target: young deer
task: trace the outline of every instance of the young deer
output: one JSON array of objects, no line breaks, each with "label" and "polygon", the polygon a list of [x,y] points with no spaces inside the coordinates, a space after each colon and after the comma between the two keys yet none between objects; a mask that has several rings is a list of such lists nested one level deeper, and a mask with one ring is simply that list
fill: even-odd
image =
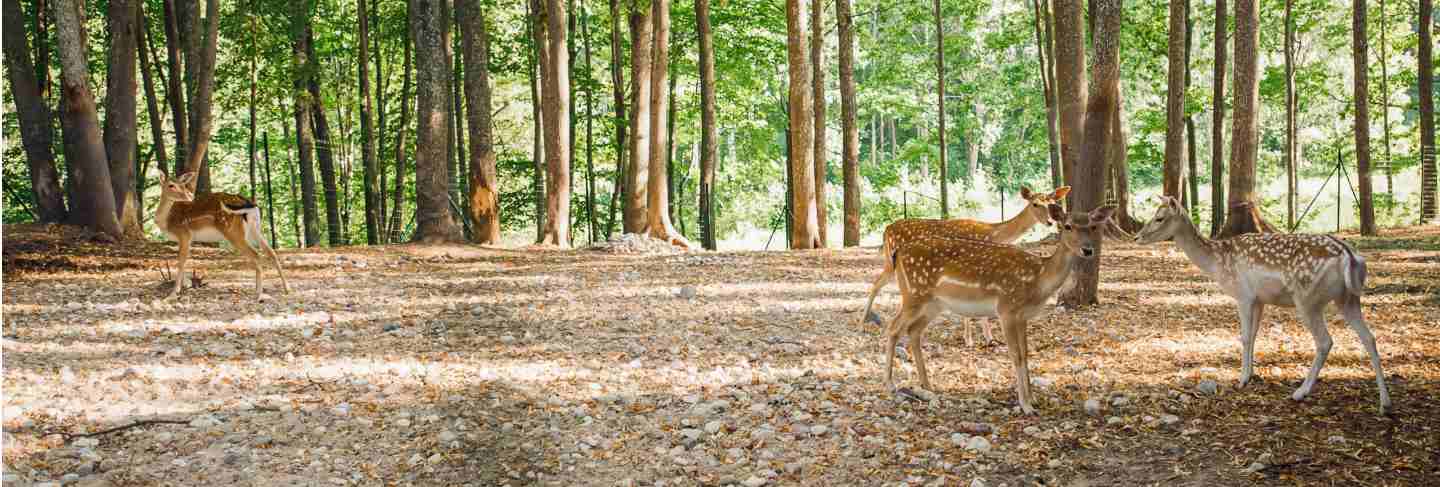
[{"label": "young deer", "polygon": [[1374,337],[1362,317],[1360,298],[1363,294],[1366,271],[1365,259],[1347,244],[1330,235],[1248,234],[1220,240],[1210,240],[1200,235],[1177,199],[1162,196],[1161,205],[1135,238],[1142,243],[1151,243],[1172,239],[1193,263],[1219,284],[1223,291],[1237,302],[1241,328],[1242,363],[1239,384],[1243,387],[1252,377],[1255,340],[1265,305],[1294,307],[1315,341],[1316,355],[1306,378],[1291,397],[1298,402],[1311,392],[1333,344],[1323,313],[1327,304],[1333,302],[1340,308],[1347,324],[1358,336],[1369,356],[1379,390],[1380,412],[1384,413],[1391,405]]},{"label": "young deer", "polygon": [[[1006,244],[1013,243],[1037,224],[1053,224],[1048,207],[1062,200],[1070,190],[1070,186],[1062,186],[1049,193],[1034,193],[1027,187],[1021,187],[1021,197],[1029,202],[1025,208],[1009,220],[994,224],[968,219],[937,220],[933,219],[904,219],[893,222],[885,228],[881,253],[885,258],[883,271],[873,282],[862,317],[864,321],[872,322],[878,326],[883,326],[881,318],[871,310],[878,293],[894,278],[895,270],[890,259],[896,249],[907,243],[933,237],[963,237]],[[993,342],[994,338],[988,320],[982,325],[986,339]],[[966,346],[972,345],[971,329],[967,323],[966,327]]]},{"label": "young deer", "polygon": [[197,199],[194,193],[196,180],[195,173],[186,173],[172,180],[162,172],[160,179],[162,190],[160,201],[156,209],[155,223],[165,234],[179,245],[178,269],[175,285],[168,297],[174,297],[181,289],[192,242],[213,242],[228,241],[238,253],[250,260],[255,267],[255,282],[257,295],[262,292],[262,275],[259,255],[252,243],[265,251],[273,262],[282,283],[283,291],[288,293],[289,289],[277,255],[265,240],[260,221],[261,211],[254,203],[241,196],[224,193],[213,193],[202,195]]},{"label": "young deer", "polygon": [[891,258],[896,269],[902,300],[899,312],[886,329],[887,355],[886,387],[893,390],[893,370],[896,344],[902,332],[907,332],[922,388],[931,389],[923,350],[926,326],[943,310],[974,317],[999,317],[1015,369],[1016,386],[1020,407],[1027,414],[1035,413],[1030,401],[1026,331],[1028,320],[1047,310],[1046,302],[1068,278],[1074,259],[1094,259],[1105,227],[1115,207],[1106,206],[1081,214],[1065,214],[1058,204],[1048,205],[1049,216],[1060,225],[1059,245],[1049,258],[1036,256],[1014,246],[964,238],[934,238],[908,243],[899,248]]}]

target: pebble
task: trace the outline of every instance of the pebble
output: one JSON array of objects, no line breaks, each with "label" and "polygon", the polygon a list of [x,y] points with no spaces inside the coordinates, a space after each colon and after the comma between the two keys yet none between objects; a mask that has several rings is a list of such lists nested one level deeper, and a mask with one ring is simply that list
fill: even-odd
[{"label": "pebble", "polygon": [[459,436],[453,432],[447,430],[441,432],[438,436],[438,440],[443,444],[448,444],[457,440]]},{"label": "pebble", "polygon": [[966,445],[966,449],[980,453],[987,453],[993,448],[989,440],[981,436],[973,436],[968,441]]},{"label": "pebble", "polygon": [[768,482],[767,479],[757,476],[752,475],[741,483],[746,487],[760,487],[764,485]]},{"label": "pebble", "polygon": [[677,295],[684,299],[691,299],[695,297],[697,293],[696,287],[691,286],[685,286],[677,289]]},{"label": "pebble", "polygon": [[1111,405],[1115,407],[1121,407],[1130,404],[1130,399],[1128,396],[1120,395],[1112,398]]},{"label": "pebble", "polygon": [[1267,468],[1266,464],[1258,462],[1253,462],[1249,467],[1245,469],[1246,472],[1251,473],[1256,473]]},{"label": "pebble", "polygon": [[953,445],[960,446],[964,446],[968,444],[969,436],[963,433],[956,432],[958,433],[954,433],[949,437]]},{"label": "pebble", "polygon": [[1214,395],[1218,394],[1218,383],[1213,380],[1208,380],[1208,379],[1200,382],[1197,386],[1197,391],[1203,394],[1210,395]]},{"label": "pebble", "polygon": [[815,436],[820,436],[825,434],[829,431],[829,427],[824,425],[815,425],[810,430],[811,434]]},{"label": "pebble", "polygon": [[699,429],[691,428],[686,428],[681,431],[681,435],[685,438],[690,441],[697,441],[703,436],[703,432]]},{"label": "pebble", "polygon": [[1086,413],[1090,415],[1099,415],[1102,407],[1100,401],[1092,398],[1085,401],[1083,406]]},{"label": "pebble", "polygon": [[970,487],[985,487],[986,485],[983,479],[979,478],[975,478],[969,483]]},{"label": "pebble", "polygon": [[720,421],[716,420],[717,421],[711,421],[705,424],[704,429],[707,433],[714,434],[718,433],[724,427],[724,423]]},{"label": "pebble", "polygon": [[1177,423],[1181,420],[1177,415],[1169,414],[1163,414],[1159,417],[1161,422],[1166,425],[1172,425]]},{"label": "pebble", "polygon": [[1118,425],[1123,423],[1123,419],[1119,417],[1115,416],[1110,416],[1112,417],[1107,418],[1107,425]]},{"label": "pebble", "polygon": [[100,441],[96,438],[88,437],[78,439],[74,442],[74,446],[83,447],[93,447],[98,445]]},{"label": "pebble", "polygon": [[1344,436],[1340,435],[1332,435],[1327,438],[1327,443],[1334,444],[1343,444],[1347,442],[1347,440]]}]

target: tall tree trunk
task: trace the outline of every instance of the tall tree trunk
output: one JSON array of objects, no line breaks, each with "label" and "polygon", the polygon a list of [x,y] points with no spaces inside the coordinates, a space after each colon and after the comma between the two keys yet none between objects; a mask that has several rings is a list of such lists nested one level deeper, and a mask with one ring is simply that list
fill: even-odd
[{"label": "tall tree trunk", "polygon": [[[1091,5],[1094,22],[1093,41],[1095,54],[1090,81],[1091,88],[1087,103],[1082,156],[1075,168],[1072,212],[1086,212],[1102,206],[1105,190],[1105,160],[1107,146],[1114,142],[1112,132],[1120,128],[1113,123],[1118,120],[1116,112],[1119,108],[1119,49],[1121,0],[1095,0]],[[1099,262],[1102,257],[1101,241],[1097,239],[1094,258],[1081,260],[1073,264],[1073,286],[1062,293],[1059,301],[1071,307],[1096,304],[1099,273]]]},{"label": "tall tree trunk", "polygon": [[791,229],[791,247],[795,249],[808,249],[822,247],[819,241],[818,220],[815,205],[813,167],[813,121],[811,87],[811,69],[805,52],[806,40],[805,19],[801,0],[786,0],[789,89],[788,114],[790,135],[789,152],[791,163],[791,205],[794,222]]},{"label": "tall tree trunk", "polygon": [[[189,146],[186,152],[186,172],[199,173],[197,189],[197,193],[208,193],[210,184],[208,166],[202,169],[201,164],[207,160],[206,156],[213,127],[213,94],[215,82],[216,54],[218,43],[218,29],[220,18],[218,0],[206,0],[205,34],[202,41],[198,39],[194,42],[204,42],[199,46],[193,47],[191,51],[199,55],[186,58],[187,75],[194,71],[194,95],[189,99],[190,116],[189,125],[190,133],[187,137]],[[198,25],[195,31],[198,37]]]},{"label": "tall tree trunk", "polygon": [[1184,14],[1188,7],[1189,0],[1169,0],[1168,70],[1168,83],[1166,109],[1165,155],[1163,169],[1162,195],[1178,198],[1182,195],[1183,174],[1186,154],[1184,134],[1185,102],[1185,75],[1189,68],[1184,63],[1186,54],[1184,50],[1185,34]]},{"label": "tall tree trunk", "polygon": [[717,246],[714,224],[714,186],[715,160],[717,156],[717,137],[715,103],[715,77],[713,40],[709,12],[709,0],[696,0],[695,6],[699,35],[699,71],[701,95],[701,130],[699,204],[700,229],[702,245],[705,249],[716,250]]},{"label": "tall tree trunk", "polygon": [[376,140],[374,144],[377,160],[378,183],[376,189],[377,219],[377,237],[380,243],[390,243],[388,192],[386,164],[378,160],[384,156],[389,128],[387,124],[387,94],[388,88],[384,71],[384,55],[380,41],[384,36],[384,26],[379,21],[379,0],[368,0],[370,4],[369,12],[371,29],[374,31],[371,37],[375,71],[374,81],[375,91],[375,125]]},{"label": "tall tree trunk", "polygon": [[[677,181],[674,160],[675,156],[674,143],[675,103],[667,103],[664,120],[665,128],[663,149],[665,156],[665,184],[667,195],[667,214],[672,222],[678,221],[676,204],[677,196],[675,185]],[[677,77],[669,77],[665,100],[673,100],[674,96]]]},{"label": "tall tree trunk", "polygon": [[357,60],[359,87],[364,188],[366,240],[369,245],[379,244],[381,214],[379,170],[375,141],[375,133],[372,124],[372,108],[368,73],[369,59],[369,14],[367,10],[367,0],[356,0],[357,14],[359,23],[358,56]]},{"label": "tall tree trunk", "polygon": [[489,31],[485,12],[480,6],[478,0],[460,0],[457,7],[461,25],[465,70],[466,115],[469,123],[469,158],[470,176],[468,197],[471,216],[475,225],[472,231],[472,240],[477,244],[500,244],[500,220],[499,193],[491,119],[491,89],[489,79]]},{"label": "tall tree trunk", "polygon": [[122,237],[122,229],[116,214],[114,194],[94,98],[88,84],[89,77],[84,25],[81,19],[83,3],[72,0],[61,0],[56,8],[57,46],[61,62],[62,111],[61,118],[67,165],[74,190],[71,196],[71,222],[116,238]]},{"label": "tall tree trunk", "polygon": [[669,159],[670,135],[667,128],[670,113],[667,109],[669,101],[667,90],[670,25],[670,0],[652,0],[653,56],[649,63],[650,72],[650,107],[649,187],[647,193],[648,233],[653,237],[686,248],[691,246],[684,236],[675,230],[669,214],[669,195],[667,191],[669,180],[666,174],[666,167]]},{"label": "tall tree trunk", "polygon": [[256,107],[258,91],[257,67],[259,46],[258,41],[258,28],[256,14],[258,10],[255,1],[251,0],[250,5],[252,13],[247,16],[251,46],[249,60],[249,89],[250,93],[248,107],[248,138],[247,151],[249,167],[250,198],[252,202],[258,202],[257,197],[257,122]]},{"label": "tall tree trunk", "polygon": [[1418,75],[1420,122],[1421,206],[1420,211],[1420,224],[1429,224],[1437,220],[1437,173],[1435,149],[1434,95],[1432,27],[1433,5],[1432,0],[1419,0],[1419,39],[1417,60],[1418,64]]},{"label": "tall tree trunk", "polygon": [[1376,236],[1376,227],[1371,176],[1369,133],[1368,47],[1366,1],[1354,1],[1353,6],[1353,15],[1352,40],[1354,69],[1355,135],[1356,164],[1358,176],[1361,235]]},{"label": "tall tree trunk", "polygon": [[548,50],[546,40],[548,27],[543,18],[543,0],[530,0],[528,3],[531,14],[527,23],[533,48],[529,52],[533,55],[529,60],[529,83],[531,99],[533,127],[532,134],[532,150],[533,168],[532,187],[536,225],[536,242],[544,241],[546,210],[545,162],[544,117],[542,88]]},{"label": "tall tree trunk", "polygon": [[1394,189],[1391,150],[1391,135],[1389,117],[1390,92],[1388,70],[1388,48],[1387,33],[1390,23],[1385,10],[1385,0],[1380,0],[1378,4],[1380,9],[1380,52],[1381,88],[1382,95],[1380,103],[1384,145],[1384,160],[1381,165],[1386,181],[1386,215],[1389,216],[1394,205]]},{"label": "tall tree trunk", "polygon": [[543,121],[545,128],[545,151],[547,166],[546,191],[546,219],[541,243],[550,244],[563,248],[570,246],[570,147],[571,143],[570,84],[569,52],[567,46],[567,14],[563,0],[545,0],[545,11],[547,61],[544,66],[542,106],[544,110]]},{"label": "tall tree trunk", "polygon": [[105,106],[104,138],[118,218],[126,236],[137,239],[143,237],[138,197],[135,191],[135,169],[138,140],[137,123],[137,83],[136,76],[137,34],[136,7],[128,0],[111,0],[108,6],[107,29],[110,33]]},{"label": "tall tree trunk", "polygon": [[36,217],[40,223],[52,223],[66,220],[67,214],[54,155],[51,127],[52,116],[43,96],[35,68],[32,64],[26,36],[25,19],[18,0],[3,0],[3,38],[4,62],[18,116],[22,142],[25,152],[30,181],[36,209]]},{"label": "tall tree trunk", "polygon": [[[1195,130],[1194,114],[1187,113],[1185,117],[1187,158],[1188,166],[1189,198],[1187,203],[1192,221],[1198,221],[1199,192],[1196,131]],[[1187,93],[1192,81],[1191,59],[1194,33],[1190,4],[1187,0],[1185,12],[1185,84]]]},{"label": "tall tree trunk", "polygon": [[937,95],[938,143],[938,157],[940,188],[941,219],[949,219],[948,176],[947,150],[945,116],[945,91],[944,28],[941,15],[941,0],[934,0],[934,17],[936,32]]},{"label": "tall tree trunk", "polygon": [[[406,37],[402,40],[403,48],[402,82],[399,125],[395,130],[396,136],[394,157],[395,167],[394,188],[391,194],[390,222],[388,226],[390,234],[387,239],[392,242],[399,241],[404,231],[402,224],[404,188],[407,154],[405,143],[409,128],[409,116],[411,112],[412,70],[412,53],[413,39],[410,24],[406,23]],[[407,19],[410,15],[414,4],[407,3]]]},{"label": "tall tree trunk", "polygon": [[278,234],[276,230],[275,205],[273,194],[271,164],[269,154],[268,131],[263,134],[262,140],[263,144],[264,171],[264,180],[266,199],[265,207],[268,214],[267,219],[270,231],[270,243],[272,248],[278,248]]},{"label": "tall tree trunk", "polygon": [[[595,209],[596,205],[595,192],[593,128],[594,108],[594,84],[587,84],[585,91],[585,143],[586,151],[585,155],[586,187],[586,217],[588,225],[587,239],[592,245],[596,241],[599,229],[597,222]],[[580,13],[585,64],[584,69],[587,77],[593,77],[590,22],[590,15],[582,0]]]},{"label": "tall tree trunk", "polygon": [[1258,82],[1258,11],[1255,0],[1237,0],[1235,4],[1236,32],[1234,47],[1235,57],[1235,79],[1232,105],[1236,108],[1232,127],[1228,209],[1226,224],[1220,235],[1226,237],[1247,233],[1273,231],[1260,215],[1258,196],[1256,189],[1256,167],[1258,136],[1257,125],[1260,106],[1257,102]]},{"label": "tall tree trunk", "polygon": [[608,220],[605,233],[608,238],[613,230],[616,208],[629,199],[629,189],[626,183],[626,133],[627,123],[625,105],[624,70],[624,55],[621,42],[620,20],[622,16],[618,0],[609,0],[610,24],[611,74],[612,78],[613,104],[615,111],[615,135],[613,140],[615,156],[614,196],[611,201]]},{"label": "tall tree trunk", "polygon": [[1215,0],[1215,33],[1213,78],[1211,165],[1210,179],[1211,185],[1211,236],[1219,236],[1223,225],[1226,205],[1224,181],[1224,135],[1223,131],[1225,103],[1224,103],[1226,64],[1227,11],[1226,0]]},{"label": "tall tree trunk", "polygon": [[[855,35],[851,0],[836,0],[836,13],[838,28],[839,71],[842,114],[842,162],[844,182],[844,237],[843,245],[847,247],[858,246],[861,237],[860,210],[862,195],[860,191],[858,110],[856,100],[854,69]],[[872,155],[874,150],[872,141]]]},{"label": "tall tree trunk", "polygon": [[[145,92],[147,113],[149,118],[152,141],[152,156],[155,160],[157,169],[165,174],[168,160],[163,127],[164,116],[159,107],[159,100],[156,94],[152,57],[153,47],[144,10],[144,2],[135,2],[137,25],[137,44],[138,58]],[[140,166],[137,179],[143,182],[146,169]],[[143,192],[137,189],[137,194]]]},{"label": "tall tree trunk", "polygon": [[310,97],[309,104],[312,110],[312,120],[314,124],[315,148],[324,195],[328,242],[331,247],[346,245],[345,228],[341,221],[337,182],[337,170],[335,158],[335,139],[332,135],[324,107],[324,102],[318,79],[318,57],[315,50],[313,31],[307,31],[307,40],[308,58],[317,69],[308,79],[308,86]]},{"label": "tall tree trunk", "polygon": [[174,124],[176,157],[172,174],[176,176],[184,172],[185,164],[187,159],[189,126],[185,101],[185,93],[182,86],[184,69],[181,59],[180,49],[184,42],[180,35],[177,19],[180,15],[175,6],[175,0],[164,0],[163,6],[168,73],[166,95]]},{"label": "tall tree trunk", "polygon": [[1297,141],[1296,96],[1294,82],[1294,55],[1295,29],[1292,9],[1294,0],[1286,0],[1284,8],[1284,44],[1285,110],[1285,166],[1287,175],[1286,198],[1286,230],[1293,230],[1296,226],[1297,157]]},{"label": "tall tree trunk", "polygon": [[452,217],[448,204],[446,158],[446,132],[450,124],[450,93],[447,82],[452,75],[448,70],[449,46],[443,42],[443,32],[451,28],[442,0],[409,0],[411,5],[410,28],[416,57],[417,129],[415,157],[416,175],[416,227],[413,240],[420,243],[437,243],[458,242],[462,240],[460,229]]},{"label": "tall tree trunk", "polygon": [[[1054,44],[1055,86],[1059,125],[1064,184],[1074,186],[1078,185],[1075,175],[1079,165],[1081,148],[1085,141],[1086,127],[1085,123],[1087,96],[1085,76],[1085,45],[1083,31],[1082,5],[1079,0],[1054,0],[1054,7]],[[1077,199],[1079,191],[1071,191],[1067,197],[1068,207],[1074,212],[1077,208]]]},{"label": "tall tree trunk", "polygon": [[293,3],[292,52],[295,59],[293,84],[295,131],[299,170],[303,228],[303,246],[312,247],[320,244],[320,223],[315,191],[316,187],[314,161],[315,144],[312,119],[314,99],[308,91],[311,78],[316,75],[315,64],[310,55],[310,10],[305,1]]},{"label": "tall tree trunk", "polygon": [[[1054,79],[1052,65],[1053,61],[1051,45],[1048,38],[1049,26],[1048,16],[1042,13],[1042,7],[1050,0],[1032,0],[1034,9],[1034,23],[1037,53],[1039,62],[1041,86],[1045,102],[1047,122],[1047,133],[1052,187],[1058,187],[1064,184],[1060,161]],[[967,143],[970,148],[970,172],[973,179],[976,169],[974,162],[978,155],[978,140],[972,135]]]},{"label": "tall tree trunk", "polygon": [[631,32],[631,98],[633,106],[630,122],[629,159],[625,172],[625,204],[623,210],[623,228],[625,233],[647,233],[649,229],[648,212],[649,197],[651,126],[651,84],[653,57],[653,28],[650,9],[643,3],[637,1],[632,4],[632,11],[629,17]]},{"label": "tall tree trunk", "polygon": [[824,46],[824,23],[823,19],[824,5],[823,0],[811,0],[811,28],[810,45],[811,61],[814,128],[814,185],[817,222],[817,248],[825,248],[828,244],[828,213],[826,191],[828,159],[826,116]]}]

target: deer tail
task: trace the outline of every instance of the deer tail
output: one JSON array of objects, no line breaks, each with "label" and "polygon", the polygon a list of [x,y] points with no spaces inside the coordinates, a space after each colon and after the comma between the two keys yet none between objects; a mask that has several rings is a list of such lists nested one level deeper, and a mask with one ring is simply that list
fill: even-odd
[{"label": "deer tail", "polygon": [[1342,268],[1346,290],[1350,294],[1359,297],[1363,295],[1367,271],[1366,260],[1349,245],[1335,236],[1329,237],[1342,247]]}]

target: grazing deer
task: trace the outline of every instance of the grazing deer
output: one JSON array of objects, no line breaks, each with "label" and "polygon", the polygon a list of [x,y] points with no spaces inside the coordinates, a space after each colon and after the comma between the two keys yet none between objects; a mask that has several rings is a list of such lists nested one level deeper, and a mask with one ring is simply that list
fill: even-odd
[{"label": "grazing deer", "polygon": [[162,190],[160,201],[156,209],[155,223],[166,236],[176,241],[179,247],[178,270],[174,287],[168,297],[174,297],[183,287],[185,266],[189,257],[191,242],[213,242],[228,241],[238,253],[250,260],[255,269],[255,282],[257,295],[262,293],[262,277],[260,257],[252,243],[265,251],[273,262],[282,283],[283,291],[288,293],[289,289],[277,255],[265,240],[260,221],[261,211],[254,203],[241,196],[224,193],[211,193],[195,197],[196,172],[186,173],[172,180],[162,172],[160,179]]},{"label": "grazing deer", "polygon": [[[872,322],[878,326],[883,326],[881,318],[871,310],[878,294],[894,277],[895,271],[890,258],[896,249],[909,242],[934,237],[964,237],[1006,244],[1013,243],[1037,224],[1052,224],[1048,206],[1062,200],[1070,191],[1070,186],[1062,186],[1049,193],[1034,193],[1027,187],[1021,187],[1021,197],[1029,202],[1026,208],[1007,221],[993,224],[969,219],[936,220],[932,219],[904,219],[893,222],[885,228],[881,254],[885,257],[883,271],[873,282],[862,317],[864,321]],[[994,341],[990,325],[987,320],[982,327],[987,341]],[[973,345],[970,327],[965,325],[967,346]]]},{"label": "grazing deer", "polygon": [[1241,328],[1242,363],[1239,386],[1247,385],[1253,374],[1254,343],[1266,304],[1294,308],[1314,339],[1316,356],[1305,380],[1291,396],[1298,402],[1311,392],[1333,343],[1324,316],[1325,307],[1332,302],[1340,308],[1347,324],[1358,336],[1369,356],[1379,391],[1380,410],[1383,415],[1391,404],[1374,337],[1363,319],[1360,300],[1366,275],[1366,261],[1346,243],[1330,235],[1264,234],[1246,234],[1227,239],[1213,240],[1201,236],[1178,201],[1171,197],[1162,197],[1161,205],[1135,238],[1142,243],[1151,243],[1172,239],[1193,263],[1219,284],[1223,291],[1237,302]]},{"label": "grazing deer", "polygon": [[1068,278],[1074,260],[1095,258],[1105,226],[1115,208],[1108,205],[1085,213],[1066,215],[1058,204],[1047,206],[1051,218],[1060,225],[1059,245],[1049,257],[1036,256],[1014,246],[964,238],[932,238],[902,245],[892,256],[902,297],[900,310],[884,332],[888,340],[885,385],[892,390],[895,347],[902,332],[907,332],[922,388],[931,389],[923,350],[926,326],[943,310],[974,317],[999,317],[1015,369],[1016,387],[1020,408],[1027,414],[1035,413],[1030,401],[1026,331],[1028,320],[1045,311],[1047,301]]}]

